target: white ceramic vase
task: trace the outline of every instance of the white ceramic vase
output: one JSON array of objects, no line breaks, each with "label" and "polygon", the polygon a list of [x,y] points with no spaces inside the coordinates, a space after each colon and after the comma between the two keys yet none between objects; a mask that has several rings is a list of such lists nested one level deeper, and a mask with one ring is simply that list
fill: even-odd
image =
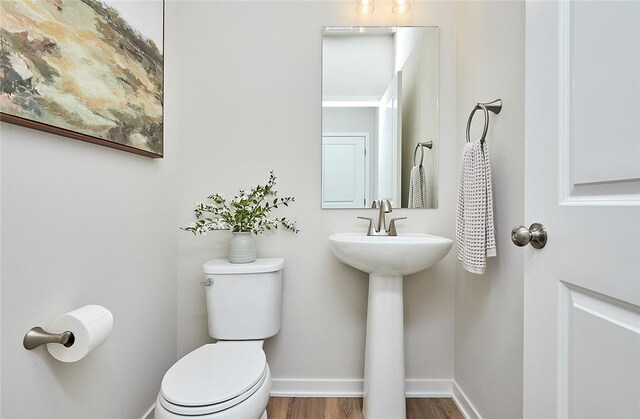
[{"label": "white ceramic vase", "polygon": [[228,260],[232,263],[250,263],[256,261],[256,243],[252,232],[232,232],[233,236],[229,243],[229,255]]}]

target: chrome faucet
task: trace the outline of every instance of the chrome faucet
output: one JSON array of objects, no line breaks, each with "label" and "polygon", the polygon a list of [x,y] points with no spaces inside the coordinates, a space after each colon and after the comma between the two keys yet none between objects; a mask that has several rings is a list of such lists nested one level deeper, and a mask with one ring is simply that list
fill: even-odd
[{"label": "chrome faucet", "polygon": [[391,204],[389,200],[385,199],[386,200],[374,200],[372,204],[372,208],[379,208],[378,222],[377,227],[375,230],[376,233],[380,233],[381,229],[382,230],[387,233],[386,220],[386,213],[392,213],[392,208]]},{"label": "chrome faucet", "polygon": [[377,227],[374,223],[373,218],[365,217],[356,217],[360,219],[364,219],[369,221],[369,225],[367,233],[367,236],[384,235],[393,236],[397,236],[397,232],[395,222],[398,220],[406,219],[407,217],[394,218],[390,220],[389,228],[387,230],[386,221],[386,213],[392,213],[392,207],[390,201],[386,199],[382,200],[374,200],[372,204],[372,208],[379,208],[379,213]]}]

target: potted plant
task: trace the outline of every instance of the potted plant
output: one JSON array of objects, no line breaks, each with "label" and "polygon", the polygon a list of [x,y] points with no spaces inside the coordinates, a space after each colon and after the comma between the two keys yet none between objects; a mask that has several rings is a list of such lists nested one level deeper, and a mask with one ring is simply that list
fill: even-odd
[{"label": "potted plant", "polygon": [[298,233],[295,222],[283,217],[269,217],[270,212],[282,205],[287,206],[290,202],[294,202],[294,197],[277,197],[277,191],[275,190],[276,178],[271,170],[269,181],[263,185],[257,185],[249,191],[240,190],[238,195],[229,200],[225,199],[221,194],[214,194],[207,197],[210,203],[198,203],[195,209],[196,221],[180,229],[194,233],[194,235],[205,234],[209,231],[224,230],[231,230],[233,236],[229,244],[229,262],[234,263],[249,263],[256,260],[256,248],[254,235],[260,234],[268,230],[276,229],[280,226],[287,230]]}]

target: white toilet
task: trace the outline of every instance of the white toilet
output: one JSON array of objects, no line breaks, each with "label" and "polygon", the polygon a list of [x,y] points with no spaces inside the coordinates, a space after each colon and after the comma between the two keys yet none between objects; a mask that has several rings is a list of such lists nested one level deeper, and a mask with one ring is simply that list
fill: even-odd
[{"label": "white toilet", "polygon": [[262,346],[263,340],[278,333],[281,323],[282,270],[284,262],[282,258],[260,259],[248,264],[234,264],[222,259],[214,259],[204,264],[206,297],[209,336],[220,341],[204,345],[185,356],[170,368],[163,378],[155,409],[155,419],[173,419],[191,416],[214,419],[267,419],[266,411],[271,389],[271,375]]}]

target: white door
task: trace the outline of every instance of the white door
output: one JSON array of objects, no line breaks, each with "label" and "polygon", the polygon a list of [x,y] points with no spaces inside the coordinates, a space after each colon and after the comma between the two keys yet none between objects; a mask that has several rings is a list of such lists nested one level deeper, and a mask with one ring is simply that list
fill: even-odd
[{"label": "white door", "polygon": [[528,1],[526,8],[525,225],[537,222],[545,225],[549,241],[543,249],[525,248],[524,349],[524,418],[529,419],[567,418],[584,419],[640,419],[640,2],[563,2]]},{"label": "white door", "polygon": [[366,208],[366,179],[367,175],[366,152],[366,136],[323,136],[322,141],[322,208]]},{"label": "white door", "polygon": [[398,71],[390,83],[380,101],[378,116],[378,152],[377,183],[376,199],[387,199],[391,202],[393,207],[401,207],[401,160],[402,152],[401,148],[402,128],[402,111],[401,107],[402,83],[402,72]]}]

